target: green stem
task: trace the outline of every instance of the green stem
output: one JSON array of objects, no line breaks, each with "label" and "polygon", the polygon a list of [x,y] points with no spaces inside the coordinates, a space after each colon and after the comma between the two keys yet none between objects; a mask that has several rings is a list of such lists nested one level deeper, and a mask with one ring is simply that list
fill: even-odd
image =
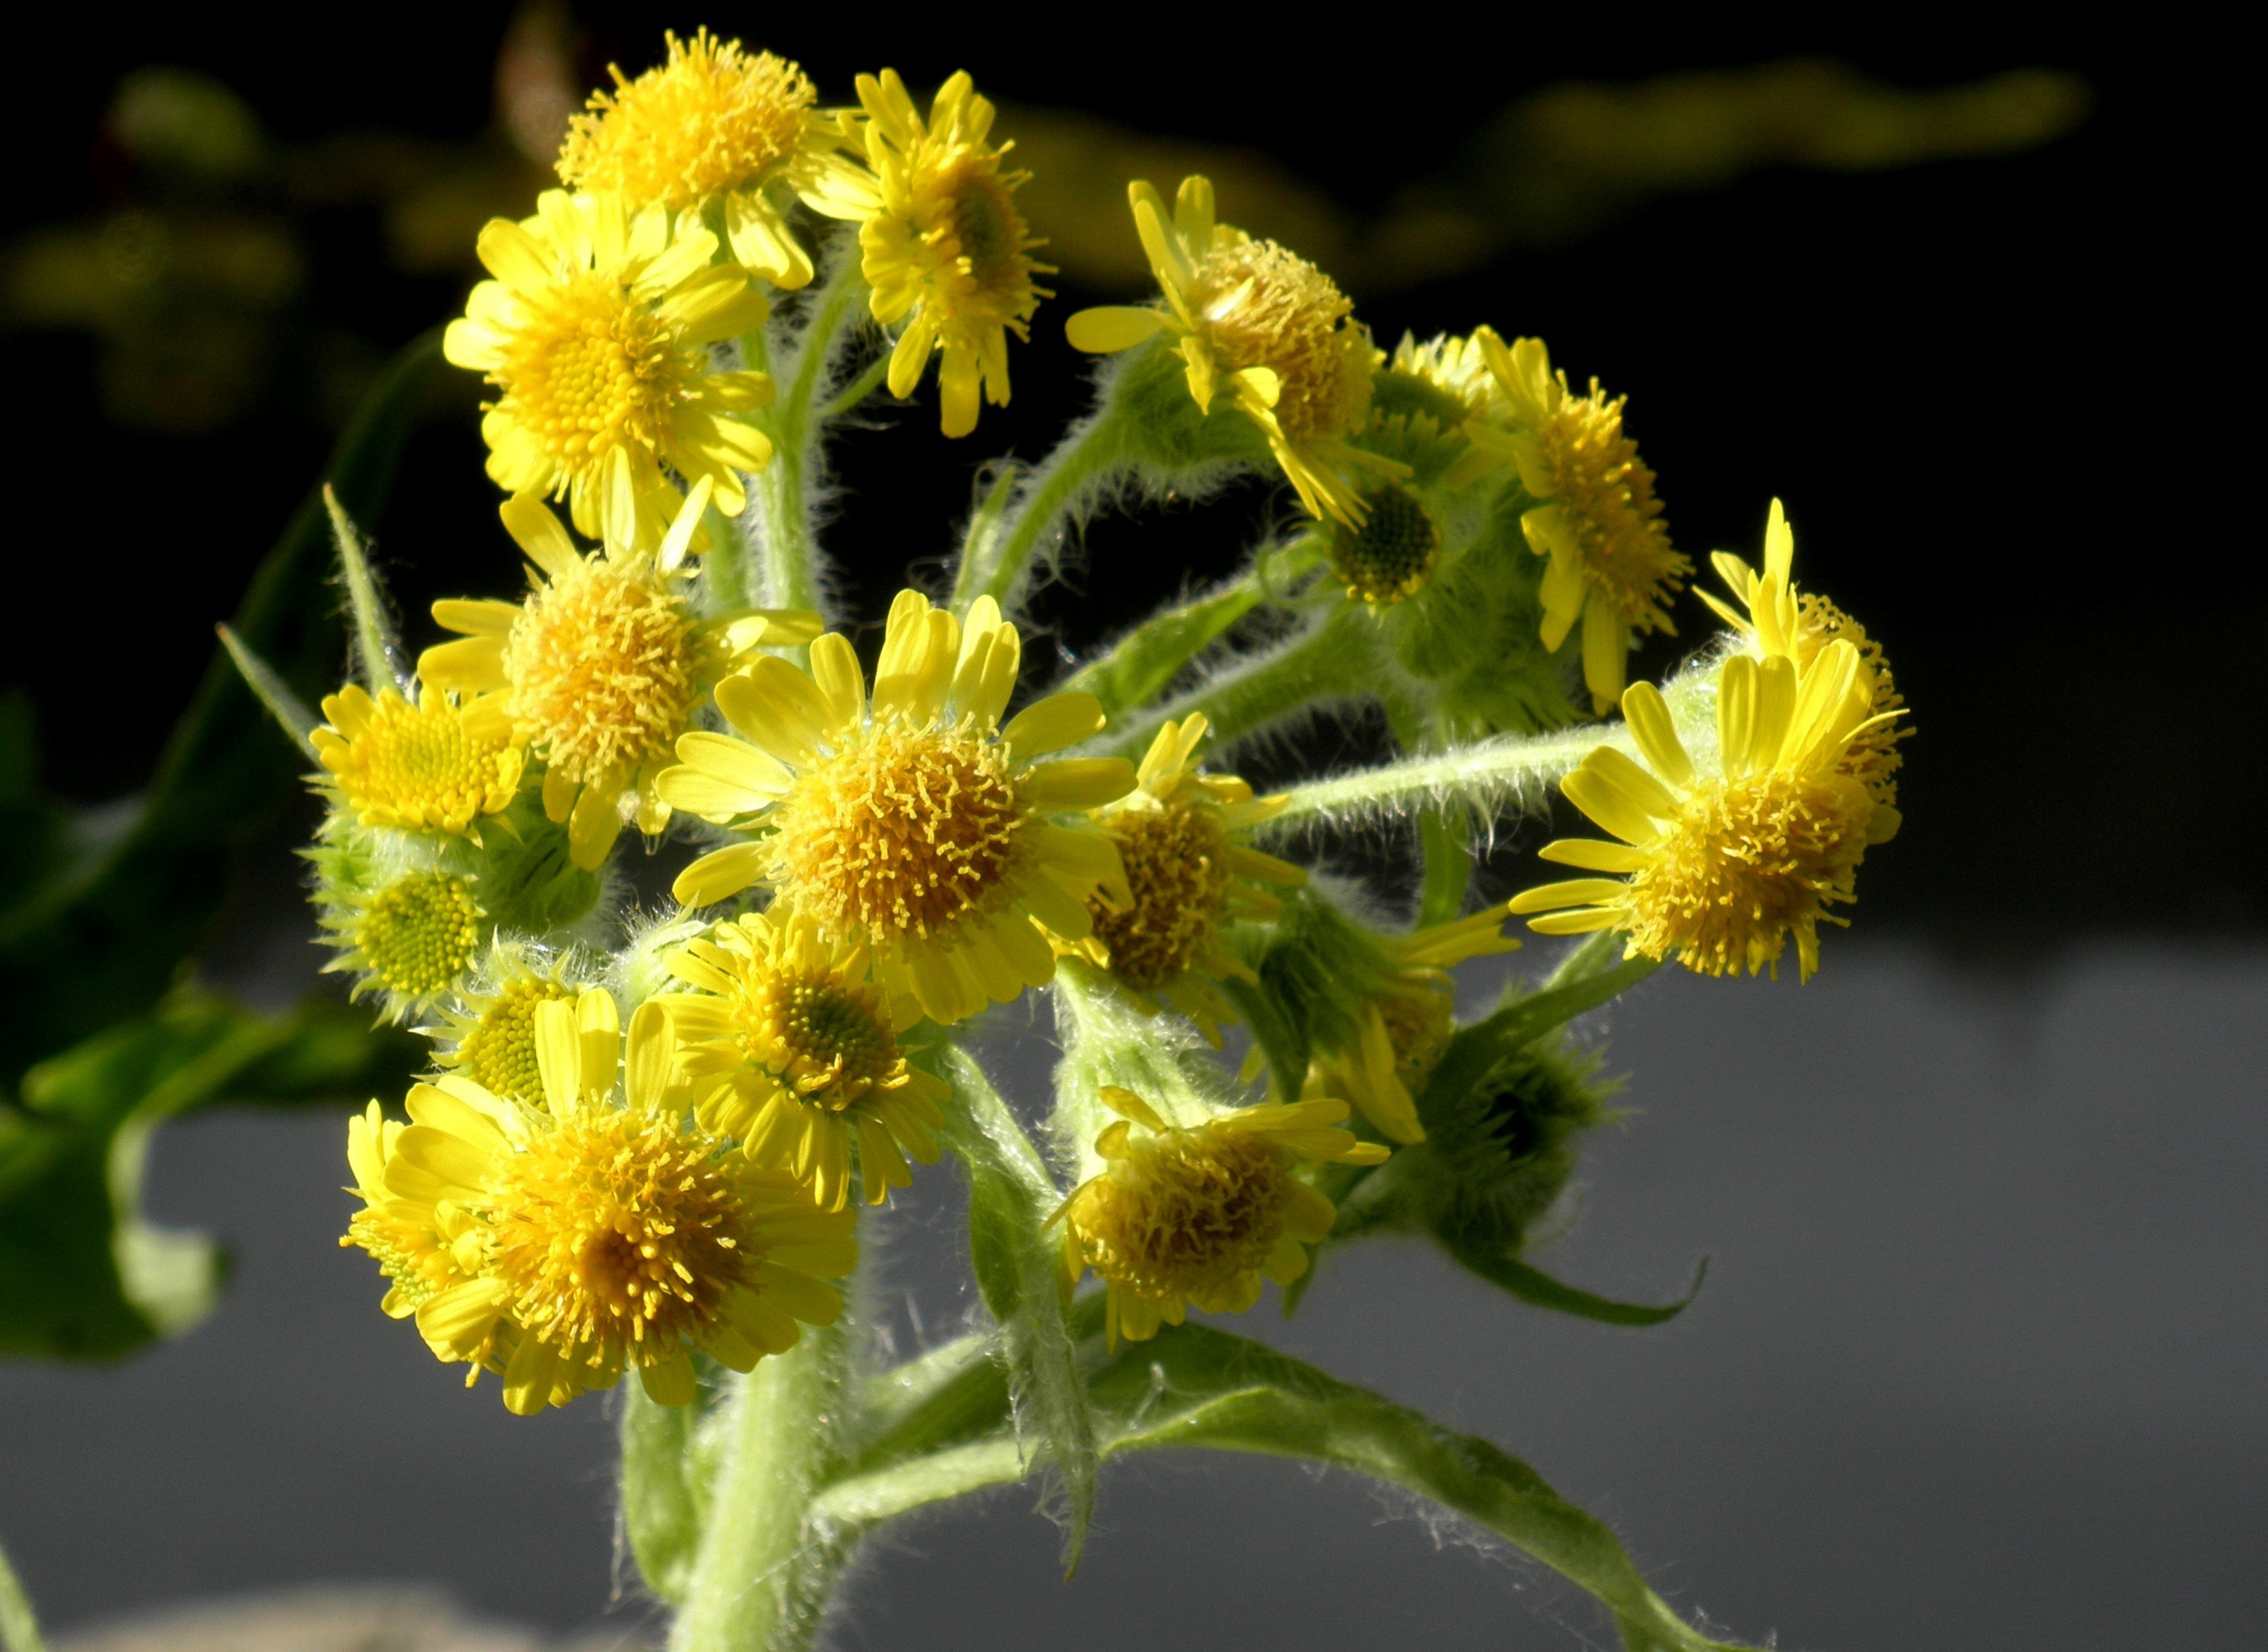
[{"label": "green stem", "polygon": [[690,1576],[688,1597],[672,1638],[673,1652],[801,1652],[812,1645],[822,1624],[829,1593],[848,1552],[839,1537],[809,1520],[812,1498],[842,1466],[850,1397],[850,1335],[849,1318],[859,1301],[855,1287],[843,1318],[831,1327],[807,1327],[795,1348],[762,1361],[728,1398],[722,1456]]},{"label": "green stem", "polygon": [[[820,552],[811,532],[808,490],[817,468],[820,441],[833,406],[812,417],[817,391],[867,290],[857,256],[845,253],[836,255],[784,366],[786,381],[762,422],[775,444],[771,461],[752,479],[757,566],[754,594],[762,607],[817,608],[821,600]],[[750,366],[770,366],[770,337],[762,328],[744,340],[744,352]]]},{"label": "green stem", "polygon": [[887,351],[880,352],[863,372],[826,405],[820,416],[822,422],[831,422],[855,409],[883,382],[887,376],[890,358]]},{"label": "green stem", "polygon": [[1268,833],[1322,819],[1343,822],[1393,816],[1416,808],[1438,807],[1459,800],[1489,817],[1542,801],[1543,788],[1575,769],[1590,752],[1608,744],[1629,751],[1632,745],[1621,724],[1594,724],[1538,736],[1498,738],[1443,753],[1425,755],[1290,788],[1288,806],[1263,828]]},{"label": "green stem", "polygon": [[1002,525],[995,527],[980,517],[964,545],[952,601],[956,611],[964,612],[978,598],[988,595],[1009,609],[1022,597],[1028,566],[1040,547],[1059,536],[1066,516],[1089,485],[1123,464],[1125,450],[1119,409],[1108,402],[1079,424],[1032,473]]},{"label": "green stem", "polygon": [[1335,608],[1320,623],[1242,660],[1208,682],[1126,720],[1114,730],[1105,752],[1139,759],[1164,722],[1202,712],[1211,722],[1214,740],[1222,747],[1301,712],[1317,700],[1360,693],[1363,674],[1359,663],[1370,641],[1362,630],[1368,622],[1352,608]]},{"label": "green stem", "polygon": [[1449,922],[1461,914],[1473,868],[1470,816],[1460,804],[1425,810],[1418,818],[1424,874],[1417,923],[1421,926]]},{"label": "green stem", "polygon": [[6,1652],[45,1652],[46,1646],[28,1598],[8,1560],[4,1550],[0,1550],[0,1648]]}]

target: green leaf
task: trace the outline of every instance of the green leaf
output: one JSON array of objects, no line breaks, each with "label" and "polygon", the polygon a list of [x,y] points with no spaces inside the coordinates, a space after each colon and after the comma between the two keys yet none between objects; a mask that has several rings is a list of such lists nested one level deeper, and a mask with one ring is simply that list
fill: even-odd
[{"label": "green leaf", "polygon": [[1454,806],[1423,812],[1419,817],[1419,836],[1423,859],[1423,876],[1419,908],[1414,923],[1420,927],[1451,921],[1460,914],[1473,871],[1472,826],[1469,814]]},{"label": "green leaf", "polygon": [[1064,690],[1094,693],[1110,716],[1155,699],[1197,655],[1216,640],[1259,602],[1263,594],[1257,573],[1250,574],[1190,602],[1160,612],[1120,639],[1105,654],[1085,666],[1062,685]]},{"label": "green leaf", "polygon": [[970,1186],[968,1228],[973,1271],[987,1308],[998,1324],[1017,1414],[1035,1434],[1035,1453],[1060,1476],[1066,1505],[1064,1558],[1067,1574],[1076,1568],[1093,1512],[1099,1462],[1094,1424],[1063,1310],[1059,1243],[1048,1228],[1063,1199],[1044,1161],[972,1057],[948,1046],[940,1063],[955,1095],[946,1111],[945,1140],[967,1165]]},{"label": "green leaf", "polygon": [[1707,1258],[1700,1262],[1687,1294],[1674,1302],[1658,1306],[1625,1302],[1598,1295],[1565,1284],[1513,1257],[1495,1254],[1479,1247],[1444,1243],[1444,1247],[1462,1266],[1534,1306],[1605,1324],[1642,1328],[1663,1324],[1679,1316],[1697,1297],[1707,1274]]},{"label": "green leaf", "polygon": [[28,1597],[4,1552],[0,1550],[0,1652],[45,1652],[45,1644]]},{"label": "green leaf", "polygon": [[699,1406],[659,1405],[647,1396],[641,1382],[622,1384],[621,1498],[624,1532],[641,1574],[654,1596],[673,1606],[682,1606],[689,1592],[702,1528],[703,1486],[696,1469],[696,1437],[701,1419]]},{"label": "green leaf", "polygon": [[401,690],[408,680],[392,615],[385,593],[369,561],[366,542],[332,486],[325,485],[321,494],[330,523],[340,576],[349,596],[353,660],[364,687],[373,696],[387,689]]},{"label": "green leaf", "polygon": [[[1629,1652],[1728,1652],[1681,1620],[1646,1584],[1622,1545],[1603,1523],[1562,1499],[1532,1468],[1487,1440],[1448,1430],[1417,1412],[1255,1342],[1189,1324],[1123,1348],[1100,1363],[1089,1380],[1105,1460],[1143,1449],[1203,1449],[1299,1458],[1350,1471],[1416,1493],[1491,1531],[1588,1591],[1612,1614]],[[902,1461],[861,1464],[821,1493],[813,1505],[814,1518],[837,1530],[864,1530],[928,1504],[1021,1479],[1025,1472],[1005,1421],[990,1434],[939,1446]],[[1089,1293],[1074,1319],[1092,1328],[1100,1293]]]},{"label": "green leaf", "polygon": [[211,1309],[225,1259],[203,1236],[156,1228],[138,1214],[143,1164],[150,1134],[165,1120],[222,1102],[284,1106],[365,1095],[373,1088],[399,1088],[419,1051],[408,1034],[373,1034],[357,1012],[324,999],[281,1015],[254,1014],[207,991],[183,985],[150,1014],[113,1027],[30,1070],[22,1082],[20,1108],[0,1104],[0,1357],[116,1358],[154,1339],[187,1331]]},{"label": "green leaf", "polygon": [[[14,791],[0,785],[0,817],[12,864],[0,874],[0,1102],[31,1065],[156,1005],[202,936],[227,886],[232,859],[305,769],[305,756],[279,736],[226,653],[217,646],[149,786],[138,798],[93,810],[70,810],[31,791],[26,767],[31,742],[27,719],[14,711],[0,722],[0,775],[15,774]],[[311,494],[256,573],[231,628],[305,702],[336,685],[344,636],[327,586],[331,560],[328,514],[320,489]],[[441,367],[438,331],[412,344],[388,369],[341,439],[327,474],[342,504],[366,521],[375,517],[408,431],[421,413]]]},{"label": "green leaf", "polygon": [[1457,1031],[1432,1073],[1418,1102],[1421,1115],[1442,1110],[1484,1080],[1493,1067],[1535,1038],[1600,1006],[1653,973],[1660,966],[1657,961],[1640,957],[1565,985],[1552,986],[1511,1001],[1482,1021]]}]

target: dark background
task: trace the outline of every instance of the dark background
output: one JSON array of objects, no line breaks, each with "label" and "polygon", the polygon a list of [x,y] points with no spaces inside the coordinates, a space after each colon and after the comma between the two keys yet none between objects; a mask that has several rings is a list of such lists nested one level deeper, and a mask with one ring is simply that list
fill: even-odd
[{"label": "dark background", "polygon": [[[1248,1327],[1508,1443],[1624,1530],[1651,1575],[1738,1634],[1833,1648],[2238,1646],[2260,1600],[2260,1320],[2258,934],[2268,908],[2250,666],[2264,608],[2249,429],[2229,411],[2240,359],[2233,203],[2213,177],[2245,105],[2212,49],[2169,38],[1837,23],[1797,32],[1500,12],[1443,37],[1114,13],[1107,50],[1077,41],[1074,18],[999,12],[890,35],[885,57],[919,88],[966,63],[1005,112],[1076,107],[1137,132],[1230,148],[1223,212],[1263,233],[1314,230],[1381,341],[1482,322],[1545,336],[1569,372],[1624,392],[1683,549],[1755,552],[1768,498],[1787,500],[1804,573],[1884,639],[1914,713],[1901,839],[1867,866],[1859,923],[1808,990],[1660,982],[1615,1018],[1638,1127],[1602,1143],[1584,1224],[1552,1264],[1602,1290],[1663,1291],[1698,1251],[1718,1257],[1702,1306],[1645,1341],[1497,1304],[1432,1260],[1364,1252],[1292,1328]],[[4,670],[38,704],[49,784],[92,803],[139,785],[222,618],[388,354],[461,306],[479,217],[522,210],[541,178],[508,135],[544,114],[538,65],[556,45],[582,85],[654,56],[661,26],[708,23],[801,59],[833,100],[877,53],[872,18],[578,6],[571,16],[472,6],[429,18],[128,17],[31,41],[15,96],[38,163],[14,172],[1,358],[12,397],[14,646]],[[605,1420],[595,1406],[528,1426],[457,1394],[328,1246],[335,1122],[214,1118],[171,1131],[153,1155],[152,1214],[226,1231],[240,1276],[212,1325],[120,1371],[0,1370],[0,1532],[58,1621],[211,1589],[329,1575],[439,1577],[483,1607],[563,1627],[603,1608]],[[1430,1552],[1424,1523],[1278,1464],[1131,1472],[1078,1585],[1051,1582],[1049,1534],[1012,1498],[920,1527],[885,1556],[846,1643],[978,1645],[1004,1600],[1027,1598],[1032,1645],[1304,1644],[1578,1645],[1593,1619],[1528,1570]],[[1457,274],[1398,269],[1388,234],[1411,180],[1476,197],[1498,179],[1474,152],[1503,112],[1564,81],[1627,82],[1803,59],[1921,93],[2033,67],[2079,76],[2091,108],[2067,135],[2019,151],[1868,169],[1764,160],[1708,187],[1644,191],[1587,225],[1533,201],[1509,242]],[[837,550],[861,616],[950,542],[978,460],[1040,453],[1080,400],[1062,317],[1142,289],[1064,280],[1014,360],[1016,402],[949,446],[928,402],[842,445]],[[461,375],[415,439],[376,535],[413,615],[431,594],[504,593],[515,581]],[[1250,532],[1259,491],[1158,527],[1104,522],[1038,617],[1071,655],[1184,583],[1226,573]],[[223,178],[153,167],[112,104],[124,73],[152,63],[200,70],[240,94],[266,130],[260,159]],[[280,798],[207,956],[211,972],[280,999],[311,970],[288,851],[309,817]],[[951,1316],[952,1178],[938,1172],[901,1240],[909,1297]],[[77,247],[84,324],[62,324],[30,277]],[[173,259],[149,291],[150,222]]]}]

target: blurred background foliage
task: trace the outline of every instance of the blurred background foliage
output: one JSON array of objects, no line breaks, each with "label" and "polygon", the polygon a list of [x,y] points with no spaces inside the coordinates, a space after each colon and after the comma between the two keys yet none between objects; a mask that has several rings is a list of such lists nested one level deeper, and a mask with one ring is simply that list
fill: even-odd
[{"label": "blurred background foliage", "polygon": [[[888,58],[919,86],[969,61],[1033,175],[1023,204],[1062,273],[1015,371],[1016,402],[962,444],[939,442],[927,411],[884,416],[838,453],[845,611],[875,615],[906,567],[942,555],[983,457],[1042,452],[1083,396],[1058,321],[1084,302],[1139,299],[1149,282],[1124,207],[1124,181],[1208,172],[1229,216],[1335,273],[1381,340],[1477,324],[1544,335],[1572,372],[1624,392],[1683,548],[1754,549],[1770,495],[1786,496],[1811,576],[1885,639],[1917,718],[1900,852],[1869,880],[1864,924],[1923,933],[1960,958],[2020,961],[2082,929],[2257,931],[2268,906],[2218,728],[2188,713],[2235,697],[2242,656],[2197,648],[2199,635],[2262,615],[2259,559],[2228,554],[2121,424],[2158,393],[2127,343],[2151,227],[2175,209],[2127,186],[2161,107],[2138,66],[2085,41],[1892,47],[1870,38],[1602,38],[1523,24],[1423,56],[1321,34],[1284,38],[1223,18],[1205,55],[1071,54],[1049,37],[891,36]],[[387,563],[412,626],[433,594],[506,593],[518,580],[480,463],[475,385],[414,343],[461,306],[482,220],[527,212],[568,117],[613,60],[635,73],[658,53],[659,24],[642,7],[458,7],[446,31],[311,17],[284,34],[215,17],[119,18],[100,49],[39,53],[43,149],[0,249],[0,343],[19,403],[17,602],[0,754],[0,1354],[112,1355],[195,1319],[219,1265],[202,1241],[154,1235],[134,1212],[141,1152],[155,1124],[196,1105],[337,1101],[393,1086],[416,1053],[325,994],[293,1002],[316,962],[291,851],[309,822],[293,753],[212,654],[212,623],[232,622],[311,702],[336,682],[344,649],[313,482],[328,476]],[[1173,521],[1171,552],[1108,520],[1035,615],[1065,661],[1156,601],[1226,571],[1252,534],[1253,491]],[[876,48],[856,18],[733,11],[684,18],[800,58],[836,100]],[[2095,564],[2212,557],[2205,612],[2192,576],[2102,582]],[[2114,808],[2088,778],[2107,754],[2144,784]],[[1521,880],[1526,830],[1492,851],[1489,887]],[[1323,761],[1358,756],[1379,732],[1355,726],[1326,737]],[[1697,623],[1638,666],[1661,669],[1702,637]]]}]

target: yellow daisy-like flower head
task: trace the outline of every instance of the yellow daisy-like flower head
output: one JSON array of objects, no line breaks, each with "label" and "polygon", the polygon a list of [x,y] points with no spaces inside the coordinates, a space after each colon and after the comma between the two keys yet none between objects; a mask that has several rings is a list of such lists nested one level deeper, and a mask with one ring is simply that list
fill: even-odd
[{"label": "yellow daisy-like flower head", "polygon": [[1088,822],[1057,822],[1050,816],[1101,807],[1132,789],[1135,769],[1123,759],[1033,760],[1095,734],[1104,719],[1094,696],[1065,693],[1041,701],[999,726],[1019,673],[1020,639],[989,596],[974,603],[965,623],[908,590],[893,605],[870,698],[849,640],[831,632],[812,645],[810,674],[769,656],[717,686],[717,705],[741,739],[696,731],[678,741],[679,766],[660,776],[659,795],[675,807],[718,824],[741,824],[762,835],[703,857],[677,878],[674,894],[687,906],[705,905],[760,883],[829,938],[865,948],[893,1002],[909,997],[939,1024],[954,1023],[1052,978],[1055,940],[1083,940],[1094,928],[1086,902],[1100,890],[1122,904],[1130,899],[1114,839]]},{"label": "yellow daisy-like flower head", "polygon": [[1469,958],[1515,951],[1520,944],[1501,933],[1511,907],[1501,903],[1454,921],[1428,926],[1379,941],[1390,970],[1373,985],[1346,1027],[1318,1029],[1317,1044],[1303,1088],[1304,1094],[1344,1095],[1384,1136],[1405,1145],[1425,1139],[1415,1103],[1454,1030],[1454,985],[1448,970]]},{"label": "yellow daisy-like flower head", "polygon": [[1606,399],[1594,380],[1587,395],[1572,395],[1564,372],[1554,373],[1543,343],[1526,337],[1508,347],[1490,328],[1475,334],[1490,365],[1512,431],[1501,435],[1486,424],[1474,427],[1475,440],[1496,445],[1516,462],[1523,487],[1539,504],[1522,517],[1522,529],[1534,553],[1550,559],[1543,581],[1543,641],[1555,653],[1580,618],[1584,677],[1599,713],[1616,703],[1626,678],[1626,659],[1634,632],[1674,631],[1666,607],[1691,564],[1672,547],[1649,470],[1623,425],[1624,398]]},{"label": "yellow daisy-like flower head", "polygon": [[1475,419],[1501,424],[1503,403],[1479,337],[1443,334],[1422,342],[1406,332],[1373,381],[1371,416],[1373,424],[1395,419],[1439,433],[1461,431]]},{"label": "yellow daisy-like flower head", "polygon": [[783,290],[802,288],[814,275],[811,258],[788,226],[786,195],[810,191],[843,165],[840,124],[814,108],[815,87],[799,65],[768,52],[747,53],[738,40],[720,42],[703,27],[689,43],[666,31],[666,61],[631,79],[609,64],[615,89],[593,92],[585,112],[573,118],[556,165],[559,176],[571,189],[619,195],[632,210],[658,205],[680,215],[720,213],[726,243],[735,262]]},{"label": "yellow daisy-like flower head", "polygon": [[441,693],[423,693],[414,704],[389,688],[375,697],[352,684],[320,703],[327,723],[311,735],[331,789],[364,825],[479,837],[476,817],[503,812],[517,793],[525,756],[510,720],[493,704],[476,714]]},{"label": "yellow daisy-like flower head", "polygon": [[1262,885],[1296,886],[1306,881],[1306,870],[1235,842],[1235,835],[1282,812],[1285,798],[1255,798],[1248,784],[1233,776],[1200,774],[1193,759],[1209,724],[1202,713],[1163,725],[1137,771],[1137,790],[1093,816],[1116,840],[1130,899],[1120,906],[1098,895],[1088,901],[1094,932],[1076,948],[1143,1000],[1152,997],[1191,1016],[1216,1047],[1221,1043],[1219,1022],[1234,1019],[1234,1010],[1216,983],[1222,978],[1256,978],[1222,940],[1223,925],[1241,918],[1272,919],[1282,903]]},{"label": "yellow daisy-like flower head", "polygon": [[1869,726],[1853,741],[1840,766],[1863,782],[1878,804],[1896,805],[1895,773],[1904,763],[1896,745],[1912,731],[1895,717],[1904,707],[1881,644],[1869,637],[1863,627],[1823,596],[1797,590],[1791,578],[1794,538],[1779,500],[1771,503],[1762,576],[1730,553],[1715,552],[1712,563],[1742,606],[1738,611],[1705,591],[1702,599],[1743,638],[1759,660],[1782,656],[1805,670],[1836,640],[1847,640],[1859,652],[1859,676],[1873,717]]},{"label": "yellow daisy-like flower head", "polygon": [[1164,332],[1174,335],[1196,405],[1208,413],[1219,395],[1260,427],[1270,451],[1311,514],[1355,524],[1364,511],[1359,493],[1343,473],[1351,465],[1393,470],[1346,446],[1366,418],[1379,352],[1351,313],[1351,302],[1314,266],[1279,246],[1217,221],[1211,181],[1195,174],[1183,180],[1170,213],[1155,188],[1141,181],[1129,186],[1137,227],[1166,301],[1163,306],[1091,308],[1070,318],[1066,331],[1073,347],[1095,354],[1127,350]]},{"label": "yellow daisy-like flower head", "polygon": [[1029,174],[1001,166],[1012,145],[989,141],[995,109],[962,71],[946,80],[924,120],[895,70],[856,80],[864,118],[855,120],[872,172],[838,171],[806,195],[817,210],[861,224],[862,271],[871,289],[870,313],[885,327],[900,328],[887,374],[890,391],[902,399],[911,395],[932,353],[939,354],[940,427],[947,437],[967,436],[976,425],[981,399],[1003,406],[1010,400],[1007,334],[1028,340],[1027,325],[1041,299],[1051,294],[1034,279],[1053,270],[1029,255],[1037,247],[1012,198]]},{"label": "yellow daisy-like flower head", "polygon": [[868,1202],[881,1204],[890,1190],[911,1185],[908,1157],[927,1164],[939,1157],[935,1135],[949,1087],[908,1065],[896,1036],[922,1013],[909,996],[895,1006],[873,979],[866,950],[844,938],[827,936],[811,917],[773,910],[722,925],[666,959],[671,972],[697,992],[659,995],[688,1044],[683,1068],[694,1086],[698,1117],[711,1133],[740,1139],[750,1157],[809,1180],[822,1208],[843,1209],[849,1194],[851,1142],[856,1139]]},{"label": "yellow daisy-like flower head", "polygon": [[[362,1249],[376,1261],[390,1287],[380,1306],[390,1318],[407,1318],[439,1294],[469,1280],[483,1251],[478,1221],[451,1202],[401,1200],[390,1195],[386,1178],[406,1125],[387,1118],[374,1099],[364,1112],[349,1120],[348,1157],[355,1184],[352,1190],[365,1206],[353,1216],[340,1246]],[[471,1345],[461,1357],[477,1368],[499,1357],[497,1345]]]},{"label": "yellow daisy-like flower head", "polygon": [[1332,571],[1349,601],[1361,601],[1374,609],[1399,604],[1425,586],[1440,561],[1445,538],[1440,524],[1420,494],[1397,479],[1381,476],[1360,489],[1361,515],[1359,522],[1332,521],[1325,542]]},{"label": "yellow daisy-like flower head", "polygon": [[654,783],[711,685],[763,646],[802,642],[817,633],[818,617],[802,611],[750,611],[704,620],[697,618],[679,571],[711,490],[704,477],[684,503],[655,555],[643,555],[612,537],[604,555],[583,556],[550,509],[531,496],[517,496],[500,507],[505,526],[531,560],[531,594],[525,601],[446,601],[434,604],[435,620],[466,638],[429,649],[418,661],[424,682],[473,696],[468,717],[499,717],[545,765],[542,801],[550,820],[567,822],[573,864],[588,870],[600,866],[629,816],[648,836],[663,830],[671,814]]},{"label": "yellow daisy-like flower head", "polygon": [[416,1087],[382,1175],[390,1202],[407,1213],[462,1224],[450,1252],[457,1277],[415,1307],[419,1331],[440,1358],[501,1367],[507,1407],[524,1415],[612,1384],[632,1368],[657,1402],[682,1405],[695,1398],[695,1351],[740,1372],[798,1342],[802,1324],[832,1324],[842,1300],[823,1280],[850,1271],[857,1246],[848,1213],[821,1211],[788,1173],[755,1165],[686,1119],[688,1093],[673,1080],[676,1051],[666,1011],[642,1005],[624,1039],[611,994],[592,988],[573,1003],[545,1001],[535,1014],[541,1102],[510,1103],[459,1074]]},{"label": "yellow daisy-like flower head", "polygon": [[1183,1128],[1169,1125],[1142,1096],[1105,1085],[1100,1098],[1122,1118],[1104,1130],[1094,1146],[1105,1168],[1077,1188],[1057,1214],[1064,1228],[1062,1257],[1067,1290],[1090,1268],[1107,1282],[1107,1337],[1140,1342],[1154,1336],[1160,1324],[1181,1324],[1189,1306],[1208,1312],[1242,1312],[1256,1302],[1265,1279],[1286,1285],[1307,1272],[1307,1249],[1327,1236],[1337,1213],[1331,1202],[1295,1174],[1304,1161],[1374,1165],[1389,1151],[1337,1127],[1348,1111],[1344,1103],[1323,1098],[1237,1110]]},{"label": "yellow daisy-like flower head", "polygon": [[472,879],[437,868],[402,871],[366,893],[352,895],[322,918],[322,927],[340,954],[325,970],[356,973],[350,996],[381,995],[386,1020],[399,1022],[424,1009],[460,984],[476,960],[489,927]]},{"label": "yellow daisy-like flower head", "polygon": [[1631,685],[1622,706],[1644,764],[1609,747],[1595,750],[1561,785],[1567,798],[1621,842],[1570,838],[1546,845],[1543,858],[1602,874],[1531,889],[1511,903],[1537,931],[1561,935],[1616,928],[1626,934],[1625,956],[1669,957],[1708,976],[1775,969],[1790,935],[1795,937],[1802,979],[1817,969],[1819,922],[1844,922],[1829,909],[1852,900],[1854,873],[1868,847],[1893,837],[1900,821],[1846,766],[1854,747],[1896,713],[1874,714],[1857,647],[1838,638],[1800,669],[1788,657],[1734,654],[1723,661],[1716,690],[1720,771],[1703,773],[1680,739],[1663,697],[1648,683]]},{"label": "yellow daisy-like flower head", "polygon": [[458,989],[456,1003],[442,1006],[442,1028],[419,1029],[449,1043],[436,1052],[436,1061],[505,1101],[534,1104],[542,1096],[535,1038],[536,1010],[546,1001],[574,1002],[581,990],[564,978],[561,967],[534,962],[500,940],[492,946],[490,961],[474,981]]},{"label": "yellow daisy-like flower head", "polygon": [[482,419],[490,476],[510,493],[565,498],[578,529],[598,537],[608,506],[609,461],[622,454],[639,523],[637,548],[644,549],[674,513],[679,495],[662,468],[711,484],[720,509],[736,515],[746,503],[740,473],[768,463],[771,443],[747,417],[772,400],[773,384],[762,372],[716,370],[709,346],[762,324],[769,307],[746,268],[715,262],[715,235],[655,204],[632,211],[619,195],[544,192],[536,215],[521,222],[491,219],[479,235],[478,255],[495,277],[475,286],[463,317],[449,324],[443,348],[452,364],[481,372],[499,393]]}]

